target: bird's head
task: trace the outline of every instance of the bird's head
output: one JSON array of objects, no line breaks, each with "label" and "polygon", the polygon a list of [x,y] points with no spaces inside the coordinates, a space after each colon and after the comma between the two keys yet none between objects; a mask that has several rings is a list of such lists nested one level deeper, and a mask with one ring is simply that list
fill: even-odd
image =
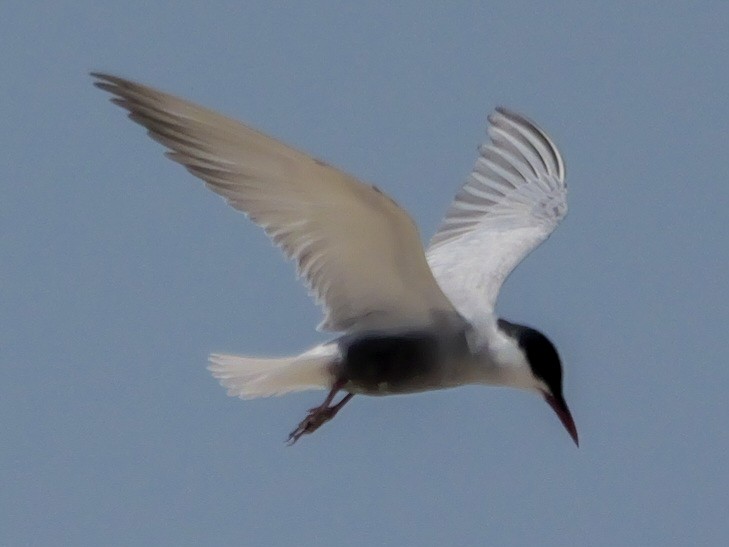
[{"label": "bird's head", "polygon": [[555,412],[575,443],[579,445],[577,429],[563,395],[562,384],[562,368],[560,359],[556,349],[546,336],[534,329],[499,319],[498,328],[515,341],[524,356],[531,375],[530,381],[531,385],[525,386],[540,393]]}]

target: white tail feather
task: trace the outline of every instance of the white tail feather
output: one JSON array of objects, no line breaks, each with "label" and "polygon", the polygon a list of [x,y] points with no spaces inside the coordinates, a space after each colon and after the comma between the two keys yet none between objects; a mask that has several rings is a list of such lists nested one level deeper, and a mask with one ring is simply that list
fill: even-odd
[{"label": "white tail feather", "polygon": [[232,355],[212,354],[209,358],[210,364],[208,368],[223,387],[227,388],[228,395],[246,399],[270,396],[311,389],[323,389],[331,387],[333,380],[329,367],[338,357],[338,351],[335,343],[316,347],[298,356],[274,359],[252,358]]}]

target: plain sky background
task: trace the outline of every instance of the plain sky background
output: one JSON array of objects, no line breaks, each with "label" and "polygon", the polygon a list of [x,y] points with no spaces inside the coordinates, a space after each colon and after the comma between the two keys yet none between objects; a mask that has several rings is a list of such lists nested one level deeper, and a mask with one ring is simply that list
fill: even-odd
[{"label": "plain sky background", "polygon": [[[729,366],[727,362],[729,251],[729,3],[723,2],[409,2],[6,2],[0,12],[0,545],[720,545],[729,539]],[[472,166],[489,111],[501,103],[534,118],[557,141],[567,162],[570,213],[555,235],[524,262],[506,283],[497,308],[502,316],[544,330],[560,350],[566,370],[565,391],[583,443],[576,449],[548,406],[530,393],[473,387],[413,396],[356,399],[331,423],[287,449],[286,435],[325,394],[316,391],[251,402],[229,398],[204,368],[210,351],[263,355],[293,354],[327,338],[313,329],[321,317],[287,263],[259,230],[175,163],[92,84],[88,71],[101,70],[139,80],[228,114],[382,187],[415,217],[427,241]]]}]

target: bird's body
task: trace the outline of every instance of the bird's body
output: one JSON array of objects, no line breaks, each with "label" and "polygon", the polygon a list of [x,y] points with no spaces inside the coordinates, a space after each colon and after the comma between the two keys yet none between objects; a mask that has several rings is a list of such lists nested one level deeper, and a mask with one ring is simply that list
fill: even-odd
[{"label": "bird's body", "polygon": [[[97,86],[115,95],[114,102],[129,111],[132,119],[148,129],[150,136],[168,148],[168,154],[259,225],[298,267],[298,272],[326,313],[320,328],[341,333],[337,338],[292,358],[266,359],[212,354],[210,369],[232,396],[251,398],[311,389],[326,389],[330,392],[323,404],[311,411],[289,438],[292,442],[331,419],[354,394],[383,395],[410,393],[475,384],[510,386],[542,393],[577,443],[576,429],[562,394],[562,369],[555,347],[538,331],[496,318],[493,308],[502,282],[527,254],[548,237],[567,211],[563,160],[553,143],[535,124],[520,115],[500,108],[489,117],[491,142],[481,147],[474,171],[457,196],[426,252],[412,218],[382,191],[228,118],[151,88],[113,76],[94,73]],[[339,390],[347,393],[339,403],[332,403]]]},{"label": "bird's body", "polygon": [[509,339],[494,329],[490,344],[476,342],[473,329],[460,318],[449,321],[442,321],[427,328],[394,332],[366,332],[336,340],[338,359],[333,369],[332,377],[347,380],[345,387],[347,391],[369,395],[405,394],[449,388],[472,384],[497,385],[509,385],[523,382],[526,387],[532,381],[526,375],[520,379],[520,368],[511,365],[509,358]]}]

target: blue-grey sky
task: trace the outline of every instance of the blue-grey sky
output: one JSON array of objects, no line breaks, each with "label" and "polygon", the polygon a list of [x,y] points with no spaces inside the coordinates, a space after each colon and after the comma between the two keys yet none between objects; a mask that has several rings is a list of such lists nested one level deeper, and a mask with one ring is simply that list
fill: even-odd
[{"label": "blue-grey sky", "polygon": [[[728,329],[729,81],[729,4],[722,2],[389,3],[139,2],[5,2],[0,11],[0,173],[0,544],[5,545],[679,545],[717,545],[729,538]],[[259,230],[162,154],[162,149],[91,84],[88,70],[104,70],[153,85],[230,115],[372,182],[409,210],[428,239],[473,163],[489,111],[500,103],[536,119],[558,143],[567,161],[570,214],[551,239],[522,264],[505,285],[497,308],[505,318],[539,327],[560,349],[566,371],[566,393],[581,434],[577,450],[547,405],[530,393],[475,387],[404,397],[356,398],[335,420],[289,449],[284,444],[287,434],[324,393],[310,392],[257,401],[230,399],[204,368],[211,351],[264,355],[294,354],[326,338],[313,330],[321,316],[287,264]]]}]

